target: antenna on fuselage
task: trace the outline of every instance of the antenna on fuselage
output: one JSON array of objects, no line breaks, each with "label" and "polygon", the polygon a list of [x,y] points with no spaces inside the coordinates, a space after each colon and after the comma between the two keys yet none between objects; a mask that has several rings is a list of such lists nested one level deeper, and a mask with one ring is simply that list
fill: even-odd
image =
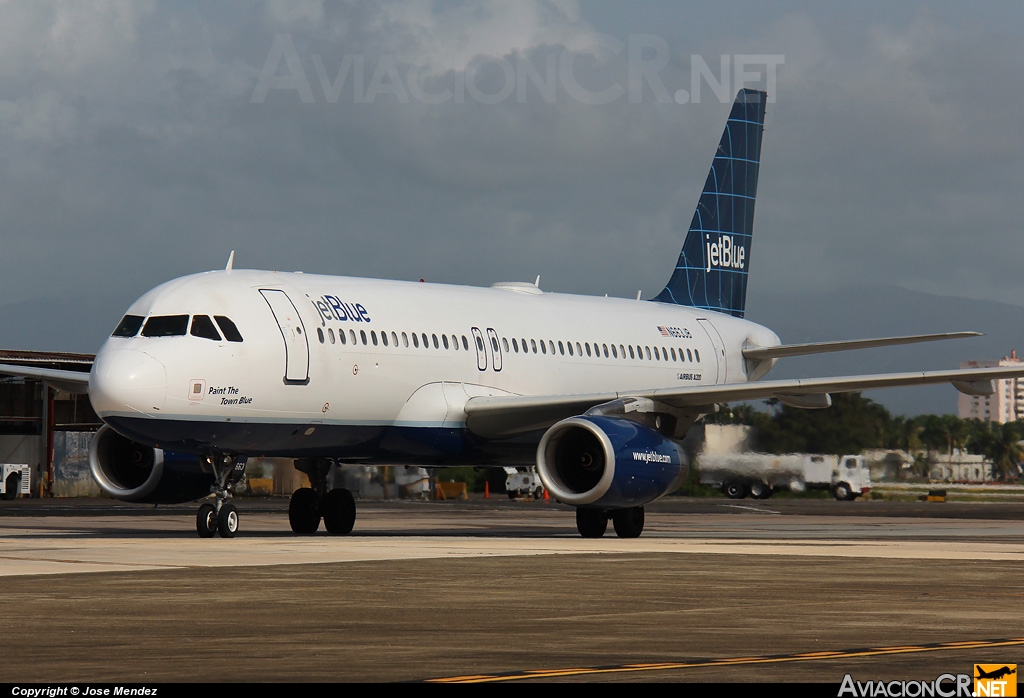
[{"label": "antenna on fuselage", "polygon": [[225,269],[227,271],[233,270],[233,265],[235,253],[234,249],[229,253],[229,257]]},{"label": "antenna on fuselage", "polygon": [[536,288],[539,288],[540,281],[541,277],[542,276],[538,274],[535,280],[534,285]]}]

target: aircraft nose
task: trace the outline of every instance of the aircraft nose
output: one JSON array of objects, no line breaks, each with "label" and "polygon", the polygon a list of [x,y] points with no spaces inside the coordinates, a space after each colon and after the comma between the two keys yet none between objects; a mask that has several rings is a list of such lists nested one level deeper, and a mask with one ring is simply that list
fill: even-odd
[{"label": "aircraft nose", "polygon": [[167,384],[165,367],[161,362],[145,352],[128,349],[102,350],[95,359],[89,380],[89,394],[94,410],[102,418],[112,415],[127,415],[136,416],[140,413],[149,415],[162,409],[165,397]]}]

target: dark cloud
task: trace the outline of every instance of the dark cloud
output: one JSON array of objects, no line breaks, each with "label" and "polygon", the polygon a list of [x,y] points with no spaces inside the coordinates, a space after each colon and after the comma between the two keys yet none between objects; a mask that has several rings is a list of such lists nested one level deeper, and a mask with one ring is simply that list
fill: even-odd
[{"label": "dark cloud", "polygon": [[[737,4],[691,9],[678,2],[626,10],[620,3],[282,3],[198,4],[97,1],[89,4],[11,3],[0,5],[0,220],[3,227],[0,290],[9,301],[86,293],[101,297],[134,296],[171,277],[222,265],[231,248],[242,266],[478,284],[541,276],[545,288],[568,292],[650,297],[658,292],[675,260],[728,109],[705,83],[700,103],[658,102],[690,88],[695,54],[719,76],[720,56],[781,56],[775,102],[768,109],[750,292],[811,293],[878,281],[927,292],[1019,303],[1024,247],[1017,243],[1024,202],[1018,191],[1023,158],[1020,27],[999,8],[874,7],[874,13],[786,4],[781,11]],[[569,46],[585,47],[572,62],[572,79],[587,95],[630,82],[630,37],[647,61],[667,47],[661,92],[645,81],[637,104],[626,94],[604,105],[578,99],[557,72]],[[302,90],[273,89],[254,104],[253,96],[277,36],[292,45],[313,103],[302,102]],[[427,105],[408,85],[413,65],[419,90],[434,95],[464,89],[463,98]],[[507,88],[506,65],[517,77],[509,96],[496,104],[483,103]],[[594,32],[621,42],[622,49],[597,48]],[[547,71],[550,60],[556,71],[553,98]],[[902,331],[881,325],[873,334]]]}]

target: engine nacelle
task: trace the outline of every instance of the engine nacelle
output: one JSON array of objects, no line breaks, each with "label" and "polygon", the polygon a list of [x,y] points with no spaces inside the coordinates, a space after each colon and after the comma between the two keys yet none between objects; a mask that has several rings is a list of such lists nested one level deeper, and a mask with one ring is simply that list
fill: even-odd
[{"label": "engine nacelle", "polygon": [[89,460],[92,475],[104,493],[113,498],[124,501],[169,504],[188,502],[208,495],[214,479],[212,474],[204,472],[196,455],[166,451],[134,442],[105,425],[95,434],[90,445]]},{"label": "engine nacelle", "polygon": [[641,506],[679,487],[686,477],[688,465],[685,454],[679,445],[654,430],[636,422],[619,418],[596,416],[580,416],[566,419],[552,426],[541,439],[537,454],[538,472],[546,488],[558,500],[569,505],[615,508]]}]

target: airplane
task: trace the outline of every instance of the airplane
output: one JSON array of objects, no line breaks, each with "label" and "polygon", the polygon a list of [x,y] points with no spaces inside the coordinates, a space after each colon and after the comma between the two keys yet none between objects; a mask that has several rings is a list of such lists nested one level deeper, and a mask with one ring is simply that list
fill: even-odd
[{"label": "airplane", "polygon": [[577,532],[590,539],[605,535],[610,520],[618,537],[633,538],[643,533],[645,505],[678,488],[689,466],[680,442],[690,426],[719,403],[774,398],[796,408],[827,408],[833,393],[948,382],[966,394],[991,394],[996,379],[1024,376],[1024,369],[1007,367],[762,381],[779,358],[978,335],[966,332],[785,345],[773,331],[744,318],[766,93],[742,88],[734,102],[677,263],[664,289],[650,301],[548,293],[537,282],[499,282],[488,288],[236,269],[232,252],[225,269],[186,276],[159,285],[133,303],[95,357],[89,373],[12,365],[0,365],[0,373],[38,378],[59,389],[87,393],[103,424],[90,445],[90,468],[101,489],[112,498],[136,502],[181,503],[215,495],[199,507],[196,526],[200,537],[232,537],[238,532],[239,512],[230,499],[249,457],[290,457],[312,483],[291,495],[289,524],[296,534],[315,534],[322,522],[330,534],[350,534],[356,519],[355,499],[349,490],[327,486],[330,467],[352,464],[536,466],[544,486],[556,500],[576,508]]},{"label": "airplane", "polygon": [[991,672],[987,672],[980,668],[980,666],[976,665],[977,676],[974,677],[977,679],[992,679],[996,680],[1001,679],[1006,676],[1011,675],[1016,673],[1016,668],[1012,669],[1008,666],[1004,666]]}]

